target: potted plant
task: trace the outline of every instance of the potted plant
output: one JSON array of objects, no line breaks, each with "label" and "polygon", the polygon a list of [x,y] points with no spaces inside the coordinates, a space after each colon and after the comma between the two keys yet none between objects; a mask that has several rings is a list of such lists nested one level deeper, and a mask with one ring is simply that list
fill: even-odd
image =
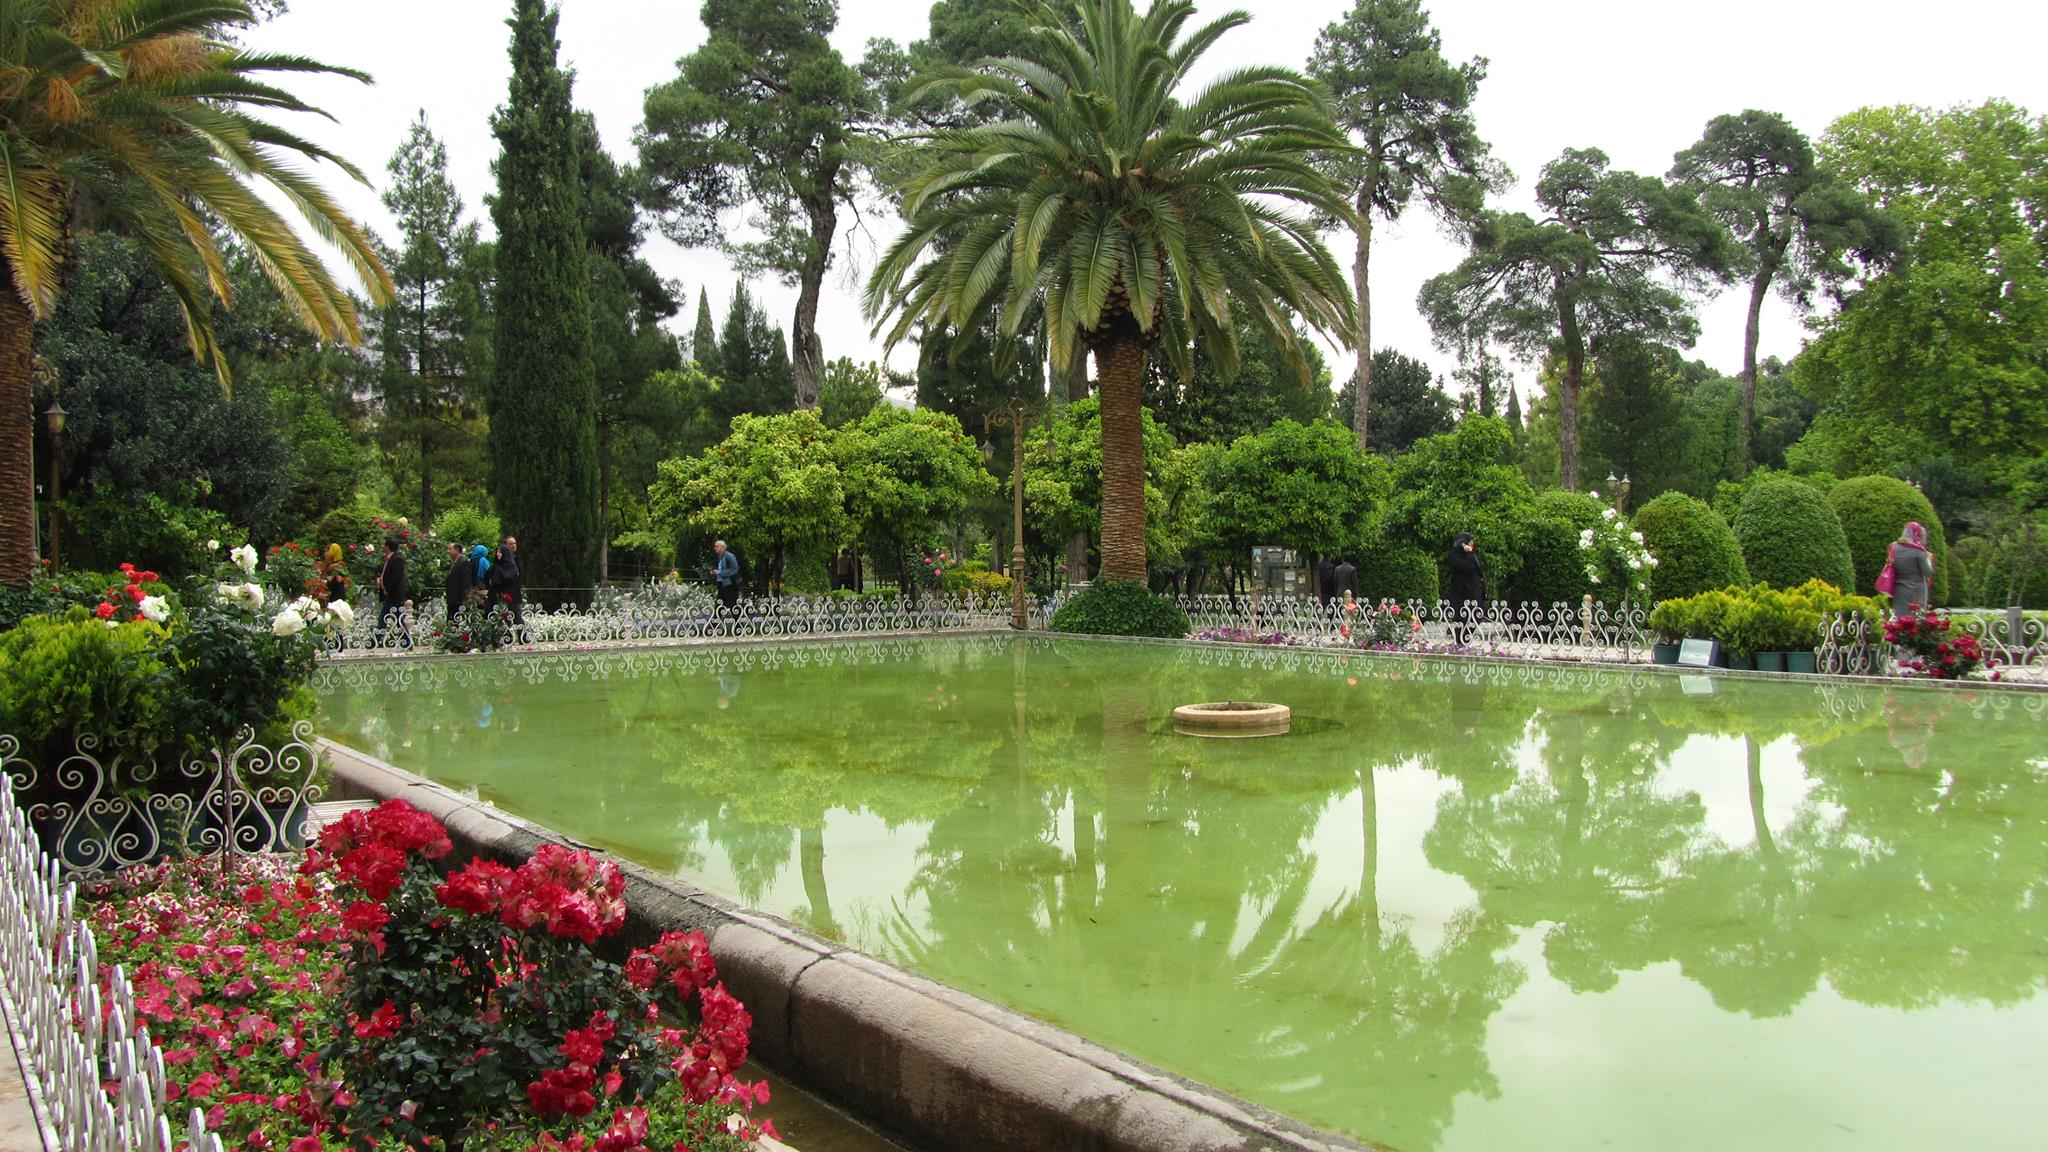
[{"label": "potted plant", "polygon": [[1658,603],[1646,621],[1657,635],[1652,650],[1653,663],[1661,665],[1676,664],[1681,642],[1687,634],[1691,619],[1691,598],[1665,600]]},{"label": "potted plant", "polygon": [[1758,671],[1781,672],[1786,671],[1786,652],[1793,642],[1790,597],[1771,588],[1758,588],[1748,597],[1750,640],[1754,648],[1755,665]]},{"label": "potted plant", "polygon": [[1759,631],[1759,610],[1755,600],[1745,596],[1729,598],[1726,610],[1722,613],[1715,637],[1720,643],[1726,658],[1726,666],[1733,670],[1753,670],[1757,667],[1754,659]]}]

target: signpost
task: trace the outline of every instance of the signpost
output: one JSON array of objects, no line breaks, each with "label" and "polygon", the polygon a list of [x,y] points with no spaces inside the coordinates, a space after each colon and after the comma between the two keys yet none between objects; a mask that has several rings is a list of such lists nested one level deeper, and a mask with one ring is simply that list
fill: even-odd
[{"label": "signpost", "polygon": [[1717,641],[1688,638],[1682,641],[1676,663],[1681,666],[1705,668],[1715,666],[1719,654]]}]

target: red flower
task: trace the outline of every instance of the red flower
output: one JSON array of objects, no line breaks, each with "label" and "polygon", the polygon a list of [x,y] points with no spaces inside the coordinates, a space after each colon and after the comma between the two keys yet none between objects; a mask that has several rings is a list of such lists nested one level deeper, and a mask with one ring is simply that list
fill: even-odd
[{"label": "red flower", "polygon": [[354,1034],[359,1039],[366,1039],[387,1037],[395,1034],[403,1022],[403,1017],[396,1009],[393,1003],[388,1000],[376,1010],[368,1020],[359,1020],[354,1025]]},{"label": "red flower", "polygon": [[406,862],[405,855],[397,849],[383,844],[369,844],[356,849],[341,857],[338,868],[342,878],[358,887],[373,899],[380,901],[385,900],[401,881]]},{"label": "red flower", "polygon": [[103,620],[111,619],[115,613],[115,607],[112,603],[103,601],[95,610],[96,615]]},{"label": "red flower", "polygon": [[612,1123],[595,1144],[594,1152],[644,1152],[645,1143],[648,1133],[648,1114],[645,1108],[621,1108],[615,1112]]},{"label": "red flower", "polygon": [[324,1152],[322,1141],[317,1134],[313,1134],[295,1138],[288,1147],[287,1152]]},{"label": "red flower", "polygon": [[444,906],[477,915],[486,915],[496,911],[513,877],[512,870],[494,862],[474,857],[469,865],[435,888],[436,899]]},{"label": "red flower", "polygon": [[536,1114],[544,1117],[564,1114],[579,1118],[588,1115],[595,1107],[595,1098],[591,1091],[595,1081],[594,1071],[587,1067],[573,1066],[565,1069],[550,1070],[539,1080],[528,1085],[527,1092],[530,1106]]},{"label": "red flower", "polygon": [[634,987],[644,990],[652,988],[660,977],[660,966],[653,956],[644,950],[636,950],[629,958],[624,967],[624,972],[627,979]]},{"label": "red flower", "polygon": [[593,1068],[602,1062],[604,1045],[616,1035],[617,1027],[601,1009],[593,1014],[587,1028],[568,1030],[561,1046],[557,1050],[569,1059],[572,1065],[579,1065]]}]

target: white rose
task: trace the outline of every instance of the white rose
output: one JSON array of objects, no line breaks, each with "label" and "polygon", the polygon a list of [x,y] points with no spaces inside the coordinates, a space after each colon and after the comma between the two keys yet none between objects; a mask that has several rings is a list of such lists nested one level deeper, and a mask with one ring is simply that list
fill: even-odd
[{"label": "white rose", "polygon": [[257,584],[252,582],[240,585],[238,589],[239,598],[242,604],[252,611],[259,610],[264,606],[265,596],[263,588]]},{"label": "white rose", "polygon": [[1656,567],[1659,563],[1659,560],[1653,555],[1646,558],[1645,563],[1652,567]]},{"label": "white rose", "polygon": [[1644,537],[1640,531],[1632,531],[1630,534],[1631,541],[1639,545],[1644,544]]},{"label": "white rose", "polygon": [[156,623],[163,623],[168,619],[169,611],[167,603],[162,596],[145,596],[138,604],[138,612],[145,618]]},{"label": "white rose", "polygon": [[1588,493],[1590,497],[1597,500],[1600,499],[1599,491],[1595,490]]},{"label": "white rose", "polygon": [[1603,519],[1610,521],[1614,520],[1618,514],[1612,507],[1603,509],[1602,514]]},{"label": "white rose", "polygon": [[336,620],[345,628],[353,624],[354,619],[353,608],[344,600],[330,601],[326,606],[327,613]]},{"label": "white rose", "polygon": [[271,631],[279,637],[291,637],[302,631],[306,626],[305,617],[288,607],[276,615],[272,622]]},{"label": "white rose", "polygon": [[207,551],[218,551],[221,546],[219,539],[209,539],[206,543]]},{"label": "white rose", "polygon": [[246,575],[254,572],[258,564],[258,554],[252,546],[244,544],[230,551],[230,558]]},{"label": "white rose", "polygon": [[1590,529],[1586,529],[1581,531],[1580,538],[1580,545],[1581,549],[1589,549],[1593,546],[1594,536],[1594,532]]},{"label": "white rose", "polygon": [[1642,561],[1632,557],[1628,561],[1628,567],[1632,570],[1638,570],[1642,568]]},{"label": "white rose", "polygon": [[302,620],[309,621],[319,616],[323,610],[323,606],[317,601],[307,596],[301,596],[290,603],[286,610],[300,616]]}]

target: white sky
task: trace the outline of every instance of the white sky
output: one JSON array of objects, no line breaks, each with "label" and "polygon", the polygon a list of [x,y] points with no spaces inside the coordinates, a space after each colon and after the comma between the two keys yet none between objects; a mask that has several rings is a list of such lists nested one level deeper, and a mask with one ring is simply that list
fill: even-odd
[{"label": "white sky", "polygon": [[[2004,97],[2038,114],[2048,112],[2048,74],[2039,57],[2048,36],[2048,3],[1960,0],[1938,5],[1881,0],[1726,0],[1705,9],[1633,0],[1436,0],[1430,7],[1450,59],[1486,55],[1491,65],[1476,107],[1479,129],[1519,179],[1503,205],[1528,209],[1536,171],[1565,147],[1602,147],[1619,167],[1661,175],[1713,116],[1753,107],[1781,112],[1814,137],[1839,115],[1867,105],[1910,103],[1940,106]],[[448,147],[451,171],[470,212],[490,232],[482,198],[492,190],[490,113],[506,96],[508,0],[293,0],[290,13],[251,36],[257,48],[301,53],[373,73],[377,85],[292,79],[295,89],[339,119],[294,124],[378,179],[419,108]],[[608,149],[628,164],[645,90],[675,76],[675,64],[705,37],[692,0],[562,0],[562,59],[576,71],[575,101],[594,113]],[[1454,361],[1434,349],[1413,301],[1422,281],[1456,264],[1461,252],[1419,211],[1375,234],[1373,279],[1375,343],[1425,357],[1446,374]],[[1304,68],[1317,32],[1349,7],[1349,0],[1249,1],[1253,22],[1224,38],[1208,57],[1213,67],[1264,62]],[[876,358],[849,273],[864,272],[894,219],[867,212],[870,232],[836,254],[818,324],[827,357]],[[872,36],[914,41],[928,32],[924,0],[843,0],[833,43],[852,61]],[[683,281],[689,305],[674,325],[687,334],[699,287],[706,287],[721,318],[735,275],[717,252],[683,250],[652,233],[646,252],[661,274]],[[1726,373],[1739,368],[1744,300],[1733,290],[1705,307],[1698,356]],[[1775,301],[1765,317],[1761,354],[1789,356],[1799,348],[1802,326]],[[344,203],[383,233],[391,227],[374,191],[335,179]],[[787,331],[795,291],[761,281],[752,290]],[[1348,269],[1352,242],[1347,233],[1329,241]],[[891,359],[901,369],[914,364],[914,351],[899,347]],[[1532,369],[1518,364],[1514,372],[1526,400]],[[1225,11],[1225,4],[1204,2],[1203,14]]]}]

